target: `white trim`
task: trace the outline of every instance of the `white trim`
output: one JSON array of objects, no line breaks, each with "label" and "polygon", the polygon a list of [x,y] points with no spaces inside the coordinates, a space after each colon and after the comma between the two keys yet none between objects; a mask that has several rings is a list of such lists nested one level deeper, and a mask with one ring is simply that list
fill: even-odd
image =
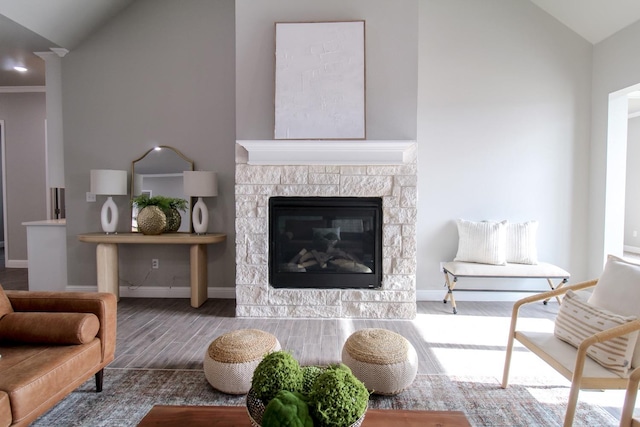
[{"label": "white trim", "polygon": [[631,113],[628,115],[628,119],[631,119],[636,117],[640,117],[640,111],[636,111],[638,112]]},{"label": "white trim", "polygon": [[624,251],[636,254],[640,254],[640,247],[625,245],[624,246]]},{"label": "white trim", "polygon": [[[495,301],[514,302],[526,297],[539,294],[539,292],[519,292],[497,291],[493,292],[479,291],[458,291],[454,290],[455,300],[458,301]],[[446,294],[446,287],[441,290],[416,290],[417,301],[443,301]],[[446,304],[450,306],[450,302]]]},{"label": "white trim", "polygon": [[0,93],[25,93],[42,92],[46,92],[46,86],[5,86],[0,88]]},{"label": "white trim", "polygon": [[6,183],[7,179],[6,172],[6,158],[5,135],[5,124],[4,120],[0,120],[0,153],[2,165],[2,200],[3,206],[2,210],[3,220],[3,228],[4,238],[3,247],[5,248],[4,253],[4,261],[5,267],[9,267],[8,262],[8,252],[9,246],[7,224],[7,210]]},{"label": "white trim", "polygon": [[[28,260],[6,260],[5,263],[5,267],[8,268],[23,268],[28,269]],[[8,251],[5,251],[5,260],[6,258],[6,252]]]},{"label": "white trim", "polygon": [[[145,286],[136,288],[127,286],[120,286],[119,293],[120,297],[156,298],[190,298],[191,294],[190,287],[180,286],[182,287],[173,287]],[[219,299],[235,299],[235,288],[208,287],[208,298]],[[66,291],[85,292],[97,292],[97,286],[66,286]]]},{"label": "white trim", "polygon": [[316,164],[329,165],[396,165],[411,162],[411,149],[415,147],[415,141],[403,140],[237,140],[236,142],[248,151],[248,165],[310,165]]}]

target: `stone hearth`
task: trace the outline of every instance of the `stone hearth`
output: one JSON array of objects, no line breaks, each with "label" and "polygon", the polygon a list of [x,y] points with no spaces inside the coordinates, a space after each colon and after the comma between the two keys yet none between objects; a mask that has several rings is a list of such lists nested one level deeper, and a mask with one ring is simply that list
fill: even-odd
[{"label": "stone hearth", "polygon": [[[237,148],[235,186],[236,210],[236,317],[362,318],[413,319],[416,313],[416,240],[417,202],[417,166],[415,144],[411,145],[397,164],[382,165],[376,160],[373,164],[343,165],[339,153],[334,161],[326,153],[334,142],[326,142],[322,164],[314,164],[313,155],[302,162],[299,157],[294,160],[297,164],[287,165],[285,160],[279,160],[273,164],[249,164],[247,153],[240,140]],[[381,197],[383,201],[383,279],[381,289],[275,289],[268,284],[268,201],[271,196],[340,197]],[[367,159],[365,152],[360,159]]]}]

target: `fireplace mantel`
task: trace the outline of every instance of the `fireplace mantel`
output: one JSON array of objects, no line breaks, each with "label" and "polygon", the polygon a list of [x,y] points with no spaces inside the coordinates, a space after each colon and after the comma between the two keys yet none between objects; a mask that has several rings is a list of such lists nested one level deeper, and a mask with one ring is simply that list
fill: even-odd
[{"label": "fireplace mantel", "polygon": [[247,163],[251,165],[372,165],[400,165],[411,161],[411,150],[415,148],[415,141],[407,140],[238,140],[237,143],[246,149],[248,156]]}]

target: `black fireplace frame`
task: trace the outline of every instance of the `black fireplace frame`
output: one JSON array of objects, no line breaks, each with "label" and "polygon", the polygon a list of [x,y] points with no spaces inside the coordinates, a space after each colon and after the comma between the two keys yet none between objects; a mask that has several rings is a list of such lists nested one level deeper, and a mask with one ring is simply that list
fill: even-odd
[{"label": "black fireplace frame", "polygon": [[[382,199],[378,197],[270,197],[269,202],[269,284],[275,288],[352,289],[371,289],[380,288],[382,284],[382,236],[383,220]],[[276,264],[276,255],[279,250],[279,231],[273,223],[274,213],[294,215],[307,208],[312,208],[316,211],[321,211],[339,208],[353,209],[368,212],[372,215],[374,225],[372,229],[374,240],[373,269],[370,273],[307,271],[303,273],[279,271]]]}]

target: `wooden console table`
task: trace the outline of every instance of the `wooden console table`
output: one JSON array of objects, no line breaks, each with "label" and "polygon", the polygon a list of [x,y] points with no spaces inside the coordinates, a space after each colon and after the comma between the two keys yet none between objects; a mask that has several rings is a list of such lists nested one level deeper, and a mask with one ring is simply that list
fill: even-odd
[{"label": "wooden console table", "polygon": [[226,234],[206,234],[202,235],[182,233],[171,233],[156,235],[146,235],[139,233],[117,233],[113,234],[97,233],[78,234],[79,242],[97,243],[96,253],[97,263],[97,284],[99,292],[109,292],[115,294],[119,299],[119,277],[118,244],[159,244],[164,245],[171,244],[190,245],[190,272],[191,306],[196,308],[201,306],[207,299],[207,285],[208,281],[207,264],[207,245],[223,242],[226,238]]},{"label": "wooden console table", "polygon": [[[249,419],[246,407],[216,406],[169,406],[155,405],[139,424],[138,427],[169,426],[183,425],[193,427],[212,427],[216,426],[225,427],[233,426],[238,427],[245,426],[250,427],[251,423]],[[468,427],[471,425],[462,411],[432,411],[381,409],[368,409],[361,427],[386,427],[390,426],[405,427]]]}]

